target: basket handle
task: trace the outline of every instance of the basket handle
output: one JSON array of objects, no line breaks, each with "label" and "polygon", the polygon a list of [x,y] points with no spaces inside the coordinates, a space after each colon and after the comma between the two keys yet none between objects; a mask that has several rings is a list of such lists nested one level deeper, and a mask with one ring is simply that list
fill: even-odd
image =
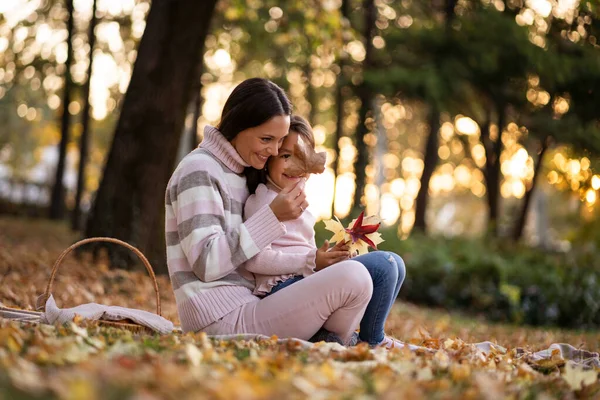
[{"label": "basket handle", "polygon": [[38,298],[36,302],[36,310],[44,310],[46,302],[50,296],[55,276],[62,261],[71,251],[85,244],[93,242],[108,242],[121,245],[133,251],[143,263],[150,276],[152,279],[156,297],[156,312],[160,317],[161,313],[161,304],[158,286],[154,272],[147,258],[143,254],[142,252],[135,247],[125,242],[118,239],[107,237],[95,237],[84,239],[75,243],[62,252],[54,264],[52,270],[45,292],[40,296]]}]

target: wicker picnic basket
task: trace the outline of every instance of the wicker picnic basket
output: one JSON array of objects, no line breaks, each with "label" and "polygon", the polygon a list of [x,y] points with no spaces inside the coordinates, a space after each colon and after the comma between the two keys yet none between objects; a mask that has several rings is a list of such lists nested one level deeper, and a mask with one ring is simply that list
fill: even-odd
[{"label": "wicker picnic basket", "polygon": [[[85,244],[93,242],[107,242],[121,245],[133,251],[143,263],[152,280],[156,297],[156,314],[161,316],[161,304],[159,291],[157,281],[153,270],[148,260],[140,250],[129,244],[118,239],[106,237],[94,237],[81,240],[75,243],[62,252],[54,264],[52,270],[45,292],[39,296],[36,302],[36,310],[45,311],[45,306],[48,299],[52,293],[52,288],[55,276],[62,261],[71,251]],[[152,329],[128,320],[111,321],[107,320],[98,320],[97,322],[102,325],[115,327],[129,330],[133,332],[140,332],[153,333]]]}]

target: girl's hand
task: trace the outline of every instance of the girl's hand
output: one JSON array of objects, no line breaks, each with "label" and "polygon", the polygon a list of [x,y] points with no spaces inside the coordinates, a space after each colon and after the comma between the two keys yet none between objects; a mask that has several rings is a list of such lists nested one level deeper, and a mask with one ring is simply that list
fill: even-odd
[{"label": "girl's hand", "polygon": [[305,180],[301,179],[296,185],[287,187],[282,189],[275,199],[271,202],[270,206],[277,219],[281,222],[296,219],[301,215],[308,206],[308,204],[304,190]]},{"label": "girl's hand", "polygon": [[322,246],[317,250],[315,263],[316,265],[316,271],[319,271],[325,268],[338,262],[346,260],[350,257],[346,243],[339,243],[330,249],[329,248],[329,242],[326,240]]},{"label": "girl's hand", "polygon": [[349,252],[350,246],[349,248],[348,242],[347,242],[339,241],[341,242],[337,242],[331,249],[331,251],[344,251]]}]

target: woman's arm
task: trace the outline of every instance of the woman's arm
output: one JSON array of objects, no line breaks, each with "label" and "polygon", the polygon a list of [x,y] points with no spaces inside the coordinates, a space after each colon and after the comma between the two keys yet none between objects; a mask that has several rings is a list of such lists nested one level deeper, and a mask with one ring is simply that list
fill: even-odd
[{"label": "woman's arm", "polygon": [[[166,194],[167,214],[167,250],[179,251],[177,243],[183,253],[180,257],[185,257],[198,278],[205,282],[215,281],[229,274],[272,242],[285,233],[285,227],[278,220],[268,205],[260,208],[253,216],[243,223],[239,214],[239,224],[227,224],[225,208],[228,207],[227,213],[236,214],[235,200],[226,198],[220,189],[224,184],[205,170],[196,169],[187,174],[180,174],[175,184],[170,184]],[[228,221],[235,220],[237,215],[230,215]]]}]

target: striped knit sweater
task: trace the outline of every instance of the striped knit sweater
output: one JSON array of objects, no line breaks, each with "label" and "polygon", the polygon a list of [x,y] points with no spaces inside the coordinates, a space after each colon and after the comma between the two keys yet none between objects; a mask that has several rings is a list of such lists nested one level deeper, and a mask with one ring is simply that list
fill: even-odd
[{"label": "striped knit sweater", "polygon": [[259,300],[252,293],[254,283],[252,275],[241,266],[273,241],[286,233],[285,227],[275,216],[268,204],[264,206],[244,223],[242,217],[244,203],[249,195],[243,171],[247,165],[230,143],[215,127],[206,126],[204,133],[204,139],[200,146],[183,158],[170,179],[166,192],[166,236],[168,269],[174,291],[182,328],[184,332],[201,330],[244,304]]}]

